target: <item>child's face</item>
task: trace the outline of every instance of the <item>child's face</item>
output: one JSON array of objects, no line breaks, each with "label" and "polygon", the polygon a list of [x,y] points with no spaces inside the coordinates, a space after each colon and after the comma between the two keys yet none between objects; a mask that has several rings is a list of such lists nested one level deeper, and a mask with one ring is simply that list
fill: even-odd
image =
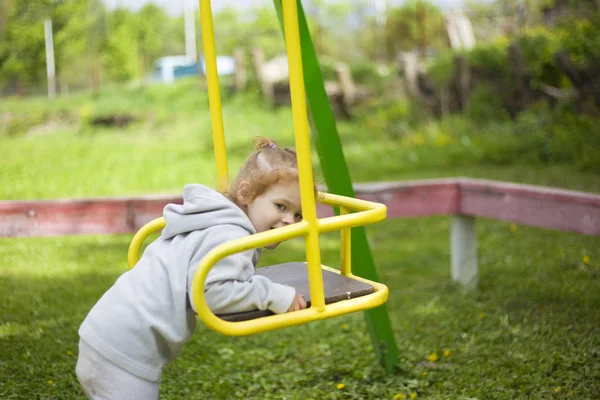
[{"label": "child's face", "polygon": [[[270,186],[260,195],[247,205],[247,215],[258,233],[292,224],[302,220],[300,190],[297,182],[279,182]],[[271,249],[277,247],[279,242],[265,247]]]}]

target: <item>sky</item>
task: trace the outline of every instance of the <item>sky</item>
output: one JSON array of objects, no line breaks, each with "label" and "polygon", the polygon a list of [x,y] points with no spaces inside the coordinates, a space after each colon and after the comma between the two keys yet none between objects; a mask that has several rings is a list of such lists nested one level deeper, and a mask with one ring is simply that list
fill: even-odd
[{"label": "sky", "polygon": [[[183,0],[102,0],[110,10],[118,6],[129,8],[133,10],[137,10],[147,3],[151,2],[166,10],[171,15],[181,15],[183,8]],[[213,0],[211,4],[213,12],[217,12],[222,9],[231,6],[242,8],[249,8],[266,4],[271,4],[271,0]],[[442,9],[460,8],[463,4],[463,0],[432,0],[432,2]],[[395,5],[403,3],[403,0],[389,0],[388,4]],[[198,0],[193,0],[195,7],[198,8]],[[332,2],[337,0],[328,0]],[[376,2],[373,0],[373,4]]]}]

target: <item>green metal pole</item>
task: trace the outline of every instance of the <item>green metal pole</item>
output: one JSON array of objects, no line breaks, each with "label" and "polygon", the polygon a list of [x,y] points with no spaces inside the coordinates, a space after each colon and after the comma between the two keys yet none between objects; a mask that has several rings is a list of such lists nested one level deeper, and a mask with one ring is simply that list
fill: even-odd
[{"label": "green metal pole", "polygon": [[[328,190],[333,193],[350,197],[355,197],[349,172],[343,153],[332,109],[325,88],[320,68],[302,6],[301,0],[297,0],[304,76],[312,135],[320,160],[321,166]],[[369,332],[377,355],[387,372],[391,372],[399,362],[399,356],[390,321],[385,305],[364,312]],[[352,228],[352,271],[357,275],[371,280],[378,281],[376,270],[364,228]],[[283,17],[281,0],[274,0],[280,23],[283,31]]]}]

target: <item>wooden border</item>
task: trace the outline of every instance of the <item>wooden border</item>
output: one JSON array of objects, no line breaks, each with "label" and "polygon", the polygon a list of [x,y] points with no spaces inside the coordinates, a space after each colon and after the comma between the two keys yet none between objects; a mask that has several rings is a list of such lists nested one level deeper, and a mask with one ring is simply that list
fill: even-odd
[{"label": "wooden border", "polygon": [[[437,215],[461,215],[489,218],[557,230],[600,236],[600,195],[596,194],[530,185],[462,178],[359,184],[355,185],[356,197],[386,204],[388,208],[388,218],[401,218]],[[181,197],[168,195],[119,198],[103,198],[25,201],[0,201],[0,237],[50,236],[80,234],[109,234],[132,233],[151,220],[161,215],[165,205],[169,203],[181,203]],[[318,205],[317,212],[320,218],[333,215],[331,207]]]},{"label": "wooden border", "polygon": [[596,236],[600,236],[600,195],[591,193],[528,185],[481,180],[462,179],[460,183],[461,190],[460,210],[461,214],[466,215],[489,218],[561,231],[567,231]]}]

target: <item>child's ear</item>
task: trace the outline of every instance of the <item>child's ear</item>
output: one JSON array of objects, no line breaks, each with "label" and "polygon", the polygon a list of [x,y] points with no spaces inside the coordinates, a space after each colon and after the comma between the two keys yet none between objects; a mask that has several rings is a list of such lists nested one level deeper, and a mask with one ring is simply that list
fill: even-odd
[{"label": "child's ear", "polygon": [[251,194],[250,186],[249,182],[245,181],[241,181],[239,185],[236,195],[239,203],[242,205],[246,206],[252,201]]}]

